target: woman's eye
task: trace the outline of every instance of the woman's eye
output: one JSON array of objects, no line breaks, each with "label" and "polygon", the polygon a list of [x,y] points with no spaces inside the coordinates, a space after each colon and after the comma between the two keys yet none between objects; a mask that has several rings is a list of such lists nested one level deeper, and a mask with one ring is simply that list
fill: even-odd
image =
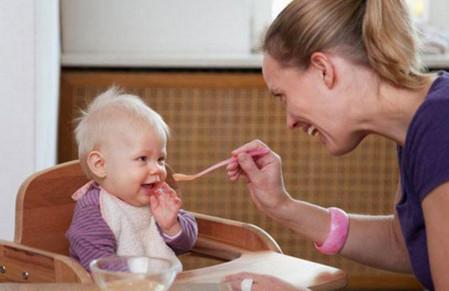
[{"label": "woman's eye", "polygon": [[281,103],[285,103],[286,98],[284,94],[280,93],[277,93],[273,95],[275,97],[273,98],[279,99]]}]

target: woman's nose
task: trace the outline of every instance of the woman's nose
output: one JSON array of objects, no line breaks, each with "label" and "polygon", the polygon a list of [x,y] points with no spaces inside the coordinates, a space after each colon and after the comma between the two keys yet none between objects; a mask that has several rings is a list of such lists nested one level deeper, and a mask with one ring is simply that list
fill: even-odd
[{"label": "woman's nose", "polygon": [[287,113],[286,118],[286,120],[288,128],[293,129],[297,126],[298,123],[291,115]]}]

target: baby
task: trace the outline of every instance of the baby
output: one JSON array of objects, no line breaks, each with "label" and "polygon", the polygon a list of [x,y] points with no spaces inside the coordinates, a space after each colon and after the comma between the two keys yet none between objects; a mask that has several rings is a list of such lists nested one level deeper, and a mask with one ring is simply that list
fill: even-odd
[{"label": "baby", "polygon": [[196,242],[198,233],[195,218],[181,209],[181,201],[174,190],[165,183],[167,172],[165,162],[167,155],[166,149],[169,132],[168,127],[159,114],[154,111],[136,96],[123,94],[117,88],[111,88],[94,99],[85,112],[83,112],[75,131],[80,163],[85,174],[92,180],[71,196],[77,201],[71,224],[66,236],[70,243],[70,254],[89,272],[89,263],[94,259],[110,255],[143,255],[161,257],[172,260],[181,266],[176,255],[190,250]]}]

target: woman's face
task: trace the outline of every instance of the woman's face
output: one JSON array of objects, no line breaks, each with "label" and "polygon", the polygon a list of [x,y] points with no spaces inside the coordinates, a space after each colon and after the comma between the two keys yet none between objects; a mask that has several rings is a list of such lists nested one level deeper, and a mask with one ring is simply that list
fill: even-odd
[{"label": "woman's face", "polygon": [[[357,85],[346,81],[347,77],[341,76],[346,68],[342,67],[343,72],[336,69],[338,62],[329,67],[311,64],[308,69],[302,70],[295,67],[284,67],[267,53],[263,63],[263,75],[269,89],[275,97],[279,99],[285,105],[288,128],[300,128],[318,138],[327,148],[331,154],[336,155],[346,154],[358,145],[367,133],[357,129],[356,118],[360,112],[355,108],[354,95],[359,99],[360,94],[356,94]],[[334,70],[331,76],[326,74],[326,68]],[[331,81],[325,77],[332,77]]]}]

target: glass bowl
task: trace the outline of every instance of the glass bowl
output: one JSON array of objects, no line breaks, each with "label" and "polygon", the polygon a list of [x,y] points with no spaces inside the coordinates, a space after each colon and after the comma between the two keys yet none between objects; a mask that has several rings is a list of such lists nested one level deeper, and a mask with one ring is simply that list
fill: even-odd
[{"label": "glass bowl", "polygon": [[109,256],[93,260],[90,264],[90,269],[95,282],[102,290],[115,291],[131,290],[136,291],[165,291],[172,285],[177,273],[179,269],[179,264],[169,260],[155,257],[137,256]]}]

